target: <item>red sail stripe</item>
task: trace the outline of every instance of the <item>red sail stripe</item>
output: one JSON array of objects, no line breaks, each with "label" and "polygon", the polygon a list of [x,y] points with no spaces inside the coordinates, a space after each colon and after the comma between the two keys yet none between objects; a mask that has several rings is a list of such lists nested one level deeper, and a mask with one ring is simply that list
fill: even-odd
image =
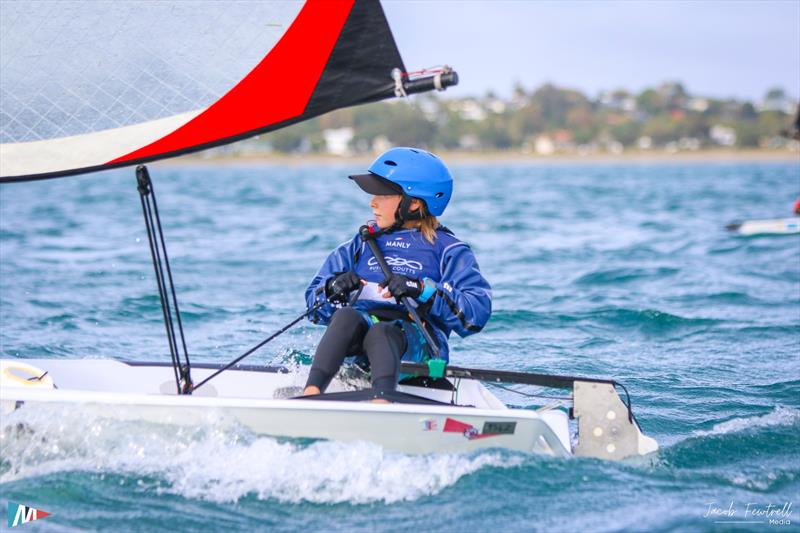
[{"label": "red sail stripe", "polygon": [[107,163],[113,164],[171,152],[233,136],[300,116],[306,107],[351,10],[355,0],[308,0],[290,27],[274,47],[255,68],[227,93],[194,119],[156,141]]}]

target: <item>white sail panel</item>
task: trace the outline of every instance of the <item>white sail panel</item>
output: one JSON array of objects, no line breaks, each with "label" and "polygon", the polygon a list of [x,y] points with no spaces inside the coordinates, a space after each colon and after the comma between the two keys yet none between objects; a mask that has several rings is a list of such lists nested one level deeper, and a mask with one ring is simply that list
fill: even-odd
[{"label": "white sail panel", "polygon": [[22,1],[2,1],[0,28],[0,143],[18,143],[72,136],[138,124],[206,108],[229,90],[250,71],[281,38],[304,5],[300,1],[237,0],[222,2],[188,0],[169,2],[135,0],[107,1],[50,0]]},{"label": "white sail panel", "polygon": [[99,166],[117,156],[120,150],[129,152],[155,141],[187,123],[206,109],[204,109],[133,125],[123,127],[52,139],[17,143],[0,144],[0,176],[10,176],[28,174],[45,174],[57,172],[64,168],[81,168]]}]

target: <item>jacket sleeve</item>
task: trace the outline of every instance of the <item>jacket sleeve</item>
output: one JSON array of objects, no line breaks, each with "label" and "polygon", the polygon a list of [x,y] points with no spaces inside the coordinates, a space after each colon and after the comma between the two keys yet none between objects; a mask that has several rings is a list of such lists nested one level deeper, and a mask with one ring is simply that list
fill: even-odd
[{"label": "jacket sleeve", "polygon": [[[305,292],[307,308],[310,309],[319,302],[325,301],[326,297],[324,292],[325,282],[336,274],[354,269],[355,252],[361,247],[360,237],[356,236],[351,240],[341,244],[330,254],[310,283]],[[327,325],[336,308],[332,303],[328,302],[308,317],[311,322]]]},{"label": "jacket sleeve", "polygon": [[481,331],[490,318],[492,301],[491,287],[480,271],[475,257],[469,246],[460,242],[445,249],[442,259],[442,278],[437,284],[436,295],[429,311],[428,316],[446,326],[462,337]]}]

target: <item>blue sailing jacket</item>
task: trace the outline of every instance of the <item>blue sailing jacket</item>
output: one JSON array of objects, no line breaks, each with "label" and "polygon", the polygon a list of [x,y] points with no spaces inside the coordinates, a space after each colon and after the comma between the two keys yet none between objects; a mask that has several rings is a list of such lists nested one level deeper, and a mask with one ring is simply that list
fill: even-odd
[{"label": "blue sailing jacket", "polygon": [[[418,229],[404,229],[378,237],[377,242],[389,266],[394,273],[418,279],[428,278],[436,284],[436,294],[420,309],[427,310],[421,318],[426,322],[440,348],[440,357],[448,361],[448,337],[453,330],[462,337],[481,331],[491,315],[491,287],[481,273],[472,250],[448,231],[439,228],[434,245],[427,241]],[[325,282],[338,273],[352,270],[369,283],[352,305],[355,309],[369,313],[379,310],[404,311],[404,307],[392,298],[384,299],[379,295],[384,291],[376,286],[385,278],[369,247],[357,236],[338,246],[328,257],[305,291],[308,308],[325,299],[324,288]],[[327,325],[337,307],[328,302],[309,318],[314,322]]]}]

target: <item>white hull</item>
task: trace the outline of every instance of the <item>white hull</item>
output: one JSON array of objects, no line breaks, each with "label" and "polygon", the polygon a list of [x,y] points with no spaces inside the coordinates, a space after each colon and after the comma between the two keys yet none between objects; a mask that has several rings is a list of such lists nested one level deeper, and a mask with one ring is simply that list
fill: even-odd
[{"label": "white hull", "polygon": [[[141,420],[163,424],[193,425],[214,416],[235,421],[259,435],[352,441],[363,440],[406,453],[464,452],[493,447],[558,456],[571,454],[567,414],[560,410],[551,410],[540,413],[529,410],[508,409],[477,381],[460,379],[456,399],[461,405],[379,404],[364,402],[274,399],[282,387],[297,386],[295,374],[253,370],[234,370],[225,372],[191,396],[175,394],[174,374],[170,366],[133,366],[114,360],[4,360],[6,366],[25,363],[47,371],[57,389],[5,379],[0,387],[0,399],[4,410],[31,409],[45,403],[75,405],[99,415],[117,419]],[[401,385],[399,391],[447,402],[454,398],[454,392]],[[197,383],[214,370],[196,367],[191,370]],[[342,390],[342,383],[334,383],[331,388]]]},{"label": "white hull", "polygon": [[800,233],[800,217],[790,217],[792,218],[760,220],[752,220],[743,222],[737,229],[738,233],[745,236],[775,234],[793,234]]}]

